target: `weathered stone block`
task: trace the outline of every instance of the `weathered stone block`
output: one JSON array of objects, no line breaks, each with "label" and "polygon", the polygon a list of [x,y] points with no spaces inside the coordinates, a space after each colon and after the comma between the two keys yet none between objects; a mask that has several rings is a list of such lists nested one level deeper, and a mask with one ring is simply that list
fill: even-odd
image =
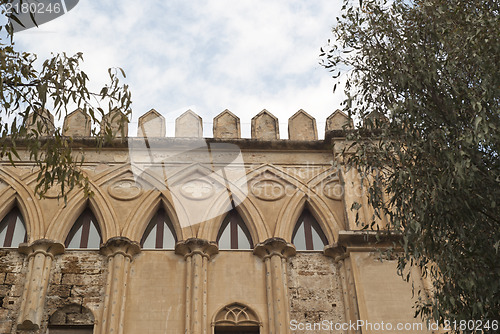
[{"label": "weathered stone block", "polygon": [[64,120],[63,129],[62,133],[66,136],[78,137],[89,136],[91,135],[91,119],[89,115],[85,113],[82,109],[77,109],[66,116]]},{"label": "weathered stone block", "polygon": [[16,283],[18,274],[16,273],[7,273],[4,282],[4,284],[7,284],[12,285]]},{"label": "weathered stone block", "polygon": [[96,285],[91,285],[93,286],[73,286],[71,290],[71,296],[80,297],[98,297],[100,294],[100,286]]},{"label": "weathered stone block", "polygon": [[240,120],[238,117],[226,109],[221,113],[214,118],[213,130],[213,134],[214,138],[241,138]]},{"label": "weathered stone block", "polygon": [[62,298],[66,298],[70,296],[71,288],[73,286],[69,285],[51,285],[51,287],[49,293],[50,296],[57,296]]},{"label": "weathered stone block", "polygon": [[123,137],[128,137],[128,120],[126,116],[120,110],[114,110],[104,116],[101,122],[101,134],[105,132],[107,128],[110,130],[112,135],[118,138]]},{"label": "weathered stone block", "polygon": [[11,332],[13,323],[12,320],[0,320],[0,333],[4,334],[10,334]]},{"label": "weathered stone block", "polygon": [[61,282],[64,286],[64,284],[69,285],[85,285],[98,284],[99,282],[99,277],[95,275],[91,275],[71,274],[64,274]]},{"label": "weathered stone block", "polygon": [[288,119],[288,135],[290,140],[317,140],[318,138],[316,123],[316,120],[310,115],[301,109]]},{"label": "weathered stone block", "polygon": [[253,139],[272,140],[279,139],[279,126],[278,119],[265,109],[251,119],[251,135]]},{"label": "weathered stone block", "polygon": [[201,138],[203,135],[203,130],[202,121],[201,117],[189,109],[176,119],[175,137],[190,137]]},{"label": "weathered stone block", "polygon": [[348,129],[352,129],[353,128],[353,124],[352,119],[349,118],[346,114],[339,110],[337,110],[329,116],[326,121],[326,124],[325,131],[338,130]]},{"label": "weathered stone block", "polygon": [[138,132],[137,137],[164,137],[166,133],[165,118],[159,113],[154,109],[152,109],[138,119]]}]

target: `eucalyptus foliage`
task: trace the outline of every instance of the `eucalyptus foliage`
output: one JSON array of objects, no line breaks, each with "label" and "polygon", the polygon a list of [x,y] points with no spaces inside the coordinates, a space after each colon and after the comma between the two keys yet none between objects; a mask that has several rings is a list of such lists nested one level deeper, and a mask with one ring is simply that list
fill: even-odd
[{"label": "eucalyptus foliage", "polygon": [[[84,160],[84,153],[73,150],[73,138],[64,135],[61,127],[55,126],[54,121],[43,111],[47,110],[60,122],[70,112],[78,108],[91,117],[91,124],[99,123],[104,115],[114,110],[120,110],[124,116],[122,120],[112,120],[116,122],[125,121],[130,113],[131,95],[127,85],[121,84],[119,78],[126,76],[120,68],[109,69],[109,82],[100,90],[94,92],[88,89],[89,77],[79,68],[83,59],[81,52],[71,56],[64,54],[56,54],[46,60],[38,60],[36,54],[17,51],[14,42],[14,34],[11,22],[0,27],[0,157],[9,159],[12,164],[28,160],[35,164],[38,171],[35,192],[42,197],[47,190],[53,187],[59,187],[61,195],[66,199],[67,192],[77,185],[83,187],[86,194],[90,193],[88,179],[80,168]],[[97,138],[95,142],[97,147],[112,139],[113,135],[109,124],[98,129],[93,125],[92,135]],[[21,24],[16,18],[15,13],[8,13],[0,6],[1,15],[6,16]],[[3,5],[13,0],[1,0],[0,4]],[[28,153],[21,155],[19,148]]]},{"label": "eucalyptus foliage", "polygon": [[[345,109],[355,120],[365,119],[362,128],[351,133],[353,155],[344,154],[346,165],[356,167],[365,178],[370,205],[374,208],[375,216],[387,215],[391,229],[402,234],[402,252],[399,256],[399,271],[402,275],[411,265],[420,267],[424,276],[432,282],[432,291],[420,291],[415,314],[440,321],[496,319],[500,317],[500,93],[500,3],[495,0],[441,0],[389,1],[370,0],[353,3],[345,0],[342,13],[333,29],[333,37],[328,46],[322,49],[322,63],[338,78],[347,77]],[[491,327],[484,332],[495,332]],[[363,222],[369,226],[374,222]]]}]

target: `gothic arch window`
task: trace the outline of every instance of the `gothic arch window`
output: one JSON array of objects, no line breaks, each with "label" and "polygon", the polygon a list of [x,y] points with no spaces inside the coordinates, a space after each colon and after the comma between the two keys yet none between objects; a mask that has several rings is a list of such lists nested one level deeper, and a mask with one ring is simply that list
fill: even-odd
[{"label": "gothic arch window", "polygon": [[328,241],[319,224],[309,210],[305,209],[302,214],[299,218],[295,226],[292,237],[292,242],[295,246],[297,250],[323,250],[324,246],[328,244]]},{"label": "gothic arch window", "polygon": [[217,334],[226,333],[249,334],[260,333],[260,328],[261,324],[255,312],[246,306],[238,303],[234,303],[225,307],[218,312],[213,321],[214,333]]},{"label": "gothic arch window", "polygon": [[238,212],[233,208],[227,215],[222,224],[217,237],[217,242],[219,246],[219,249],[253,249],[253,242],[249,231]]},{"label": "gothic arch window", "polygon": [[141,247],[145,249],[174,249],[177,241],[175,230],[171,221],[163,208],[160,208],[151,220],[145,231],[141,240]]},{"label": "gothic arch window", "polygon": [[27,236],[26,229],[23,218],[18,208],[14,207],[3,219],[0,223],[0,247],[17,247],[21,243],[27,241]]},{"label": "gothic arch window", "polygon": [[89,208],[86,208],[78,218],[71,229],[65,241],[65,247],[71,249],[85,249],[89,248],[94,249],[98,249],[102,241],[99,225],[97,224],[97,220],[92,212]]}]

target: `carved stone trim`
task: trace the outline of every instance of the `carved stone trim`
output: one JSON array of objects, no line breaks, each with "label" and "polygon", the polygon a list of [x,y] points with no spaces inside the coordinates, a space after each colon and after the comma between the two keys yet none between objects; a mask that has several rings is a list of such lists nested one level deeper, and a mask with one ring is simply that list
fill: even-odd
[{"label": "carved stone trim", "polygon": [[281,238],[270,238],[263,242],[256,245],[253,252],[255,256],[256,255],[260,257],[264,260],[272,256],[277,255],[285,259],[289,257],[294,256],[296,252],[295,246],[289,243],[285,240]]},{"label": "carved stone trim", "polygon": [[196,254],[199,254],[208,259],[217,254],[218,254],[218,245],[214,242],[210,242],[206,240],[197,238],[190,238],[185,240],[177,242],[175,249],[175,253],[182,256],[186,258]]},{"label": "carved stone trim", "polygon": [[105,243],[101,245],[100,249],[100,253],[108,257],[112,257],[118,254],[122,254],[123,256],[128,258],[131,260],[136,255],[140,253],[141,249],[139,243],[131,240],[125,237],[112,237]]},{"label": "carved stone trim", "polygon": [[26,243],[21,243],[18,248],[19,252],[28,256],[28,259],[40,253],[53,259],[57,255],[64,254],[65,248],[63,244],[57,241],[52,240],[48,239],[40,239],[35,241],[30,244]]}]

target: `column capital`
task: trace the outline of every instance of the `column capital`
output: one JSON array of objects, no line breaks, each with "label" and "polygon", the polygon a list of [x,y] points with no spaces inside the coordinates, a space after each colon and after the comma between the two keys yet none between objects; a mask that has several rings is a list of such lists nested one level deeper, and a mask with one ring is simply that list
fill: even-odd
[{"label": "column capital", "polygon": [[46,256],[50,256],[53,259],[57,255],[64,253],[65,249],[64,245],[60,242],[48,239],[39,239],[29,244],[27,243],[21,243],[18,248],[19,252],[28,256],[29,257],[35,256],[35,255],[40,253]]},{"label": "column capital", "polygon": [[100,248],[100,253],[108,257],[112,257],[118,254],[122,254],[123,256],[127,257],[131,260],[136,255],[140,253],[141,249],[140,245],[136,242],[129,239],[125,237],[114,237],[109,239],[106,243],[102,244]]},{"label": "column capital", "polygon": [[218,245],[214,242],[209,242],[208,240],[196,238],[190,238],[185,240],[177,242],[175,249],[175,253],[182,256],[187,257],[191,256],[195,254],[199,254],[209,259],[214,255],[218,254]]},{"label": "column capital", "polygon": [[286,259],[286,258],[296,255],[296,250],[294,245],[281,238],[270,238],[261,243],[257,244],[254,249],[253,254],[259,256],[264,260],[269,257],[276,255]]},{"label": "column capital", "polygon": [[333,262],[338,262],[348,257],[349,253],[346,251],[346,247],[343,246],[337,243],[333,243],[328,245],[324,247],[323,254],[328,257],[330,257],[335,261]]}]

